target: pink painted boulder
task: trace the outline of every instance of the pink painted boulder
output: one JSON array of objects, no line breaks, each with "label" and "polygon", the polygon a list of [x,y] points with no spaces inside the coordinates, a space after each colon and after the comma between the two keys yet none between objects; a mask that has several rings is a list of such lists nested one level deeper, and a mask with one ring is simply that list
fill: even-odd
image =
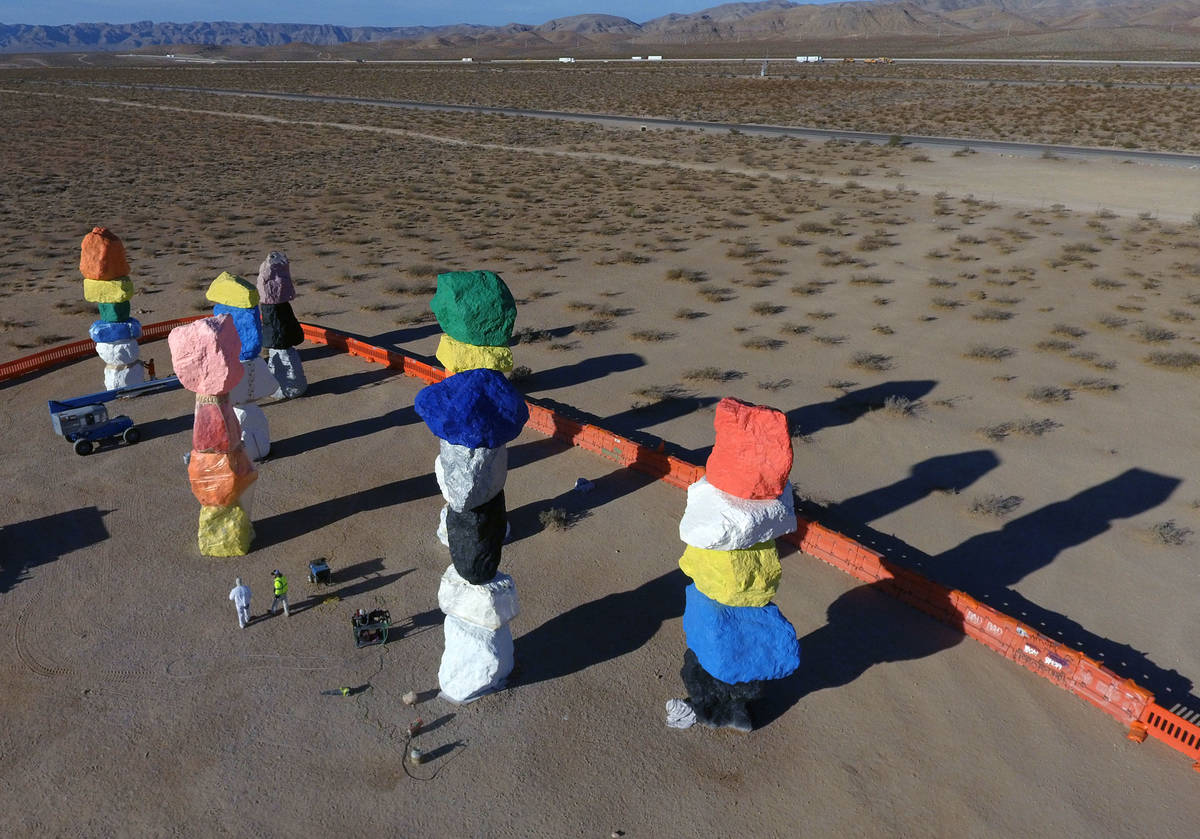
[{"label": "pink painted boulder", "polygon": [[280,252],[272,251],[261,264],[258,275],[257,286],[261,304],[278,304],[292,301],[295,297],[294,285],[290,275],[290,266],[287,256]]},{"label": "pink painted boulder", "polygon": [[706,466],[706,476],[710,484],[727,493],[744,499],[769,499],[779,497],[787,483],[793,460],[791,442],[786,416],[776,409],[748,404],[732,398],[724,398],[717,404],[714,418],[715,442]]},{"label": "pink painted boulder", "polygon": [[240,360],[241,342],[232,318],[227,315],[217,315],[174,328],[167,337],[174,371],[186,389],[200,394],[217,395],[226,393],[239,382],[244,374]]},{"label": "pink painted boulder", "polygon": [[193,449],[202,452],[227,452],[236,448],[241,441],[241,428],[230,401],[226,398],[218,402],[207,402],[197,401],[195,408],[193,432]]}]

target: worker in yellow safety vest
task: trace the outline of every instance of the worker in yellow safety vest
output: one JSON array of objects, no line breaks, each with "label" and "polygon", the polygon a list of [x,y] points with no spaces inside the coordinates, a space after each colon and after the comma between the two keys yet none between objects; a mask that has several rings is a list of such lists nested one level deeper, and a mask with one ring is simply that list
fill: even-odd
[{"label": "worker in yellow safety vest", "polygon": [[274,597],[269,611],[270,615],[274,615],[279,604],[282,604],[283,610],[285,617],[289,615],[287,595],[288,589],[288,582],[286,577],[278,569],[272,572],[274,588]]}]

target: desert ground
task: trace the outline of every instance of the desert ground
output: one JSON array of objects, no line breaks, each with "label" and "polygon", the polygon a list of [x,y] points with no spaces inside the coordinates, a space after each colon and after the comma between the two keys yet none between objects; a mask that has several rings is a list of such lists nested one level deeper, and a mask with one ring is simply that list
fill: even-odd
[{"label": "desert ground", "polygon": [[[870,103],[830,75],[828,100],[752,95],[790,82],[727,74],[606,86],[600,76],[397,69],[144,68],[2,72],[0,362],[83,336],[94,315],[77,275],[79,239],[99,223],[125,239],[144,324],[209,310],[203,291],[221,270],[251,275],[270,249],[290,255],[300,317],[429,359],[440,334],[427,306],[439,271],[484,268],[500,272],[519,299],[514,380],[531,398],[700,463],[712,441],[712,405],[723,395],[773,405],[789,414],[802,511],[1078,647],[1156,692],[1161,704],[1199,710],[1195,560],[1200,458],[1187,444],[1200,366],[1200,169],[1110,160],[810,141],[261,99],[147,88],[154,83],[807,125],[821,101],[840,101],[838,127],[1121,147],[1194,150],[1194,77],[1146,80],[1147,90],[1016,72],[995,84],[923,71],[905,84],[1063,104],[1041,133],[963,107],[961,121],[869,120]],[[5,467],[0,613],[4,625],[1,825],[12,835],[267,835],[358,828],[452,836],[976,836],[1189,836],[1200,812],[1187,760],[1156,743],[1133,745],[1110,718],[933,621],[802,554],[788,557],[777,603],[799,632],[804,663],[762,705],[754,734],[666,729],[662,703],[680,693],[683,492],[529,433],[516,442],[506,493],[515,531],[502,568],[516,577],[524,610],[513,626],[519,663],[510,690],[460,708],[435,698],[441,635],[435,588],[448,559],[432,535],[440,502],[431,469],[437,445],[411,408],[419,383],[308,345],[309,396],[266,406],[276,444],[254,490],[255,551],[239,560],[200,558],[182,456],[190,446],[191,394],[176,391],[121,406],[147,431],[145,442],[80,459],[50,431],[44,401],[101,389],[98,358],[0,386]],[[262,614],[273,567],[287,569],[301,609],[239,630],[226,594],[240,573]],[[398,627],[387,646],[355,650],[347,622],[352,610],[387,607]],[[405,727],[419,716],[429,762],[404,769]],[[332,590],[307,586],[304,564],[324,555],[338,575]],[[1162,106],[1163,127],[1131,135],[1146,97]],[[547,529],[538,513],[561,506],[571,526]],[[162,342],[143,349],[165,373],[170,358]],[[570,491],[579,476],[597,483],[587,496]]]}]

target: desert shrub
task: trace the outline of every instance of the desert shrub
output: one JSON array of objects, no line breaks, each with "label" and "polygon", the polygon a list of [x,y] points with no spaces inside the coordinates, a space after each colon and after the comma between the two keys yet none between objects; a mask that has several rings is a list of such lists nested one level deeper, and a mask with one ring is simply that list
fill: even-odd
[{"label": "desert shrub", "polygon": [[995,517],[1003,517],[1017,509],[1023,501],[1022,497],[1014,495],[1004,496],[989,494],[975,498],[969,508],[970,514]]},{"label": "desert shrub", "polygon": [[995,346],[980,344],[976,344],[969,347],[964,356],[969,359],[979,360],[994,361],[1004,360],[1015,355],[1015,349],[1005,346]]},{"label": "desert shrub", "polygon": [[1189,351],[1170,352],[1162,351],[1156,351],[1149,354],[1144,361],[1152,366],[1168,370],[1191,371],[1200,365],[1200,355]]},{"label": "desert shrub", "polygon": [[1160,544],[1175,546],[1186,544],[1193,533],[1192,529],[1180,526],[1173,520],[1167,520],[1154,524],[1150,529],[1150,533],[1153,539]]},{"label": "desert shrub", "polygon": [[1033,401],[1041,403],[1050,403],[1068,401],[1071,397],[1071,390],[1065,388],[1054,386],[1040,386],[1034,388],[1027,392],[1026,397]]},{"label": "desert shrub", "polygon": [[877,372],[881,372],[892,368],[892,357],[878,353],[862,352],[857,352],[852,358],[850,362],[851,366],[858,368]]}]

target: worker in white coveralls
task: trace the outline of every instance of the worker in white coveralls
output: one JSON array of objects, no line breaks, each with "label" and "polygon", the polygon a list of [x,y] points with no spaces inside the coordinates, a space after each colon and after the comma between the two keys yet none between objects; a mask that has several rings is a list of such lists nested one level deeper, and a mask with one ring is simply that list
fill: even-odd
[{"label": "worker in white coveralls", "polygon": [[272,571],[274,599],[269,610],[270,615],[275,615],[277,608],[281,603],[285,617],[289,616],[288,601],[287,597],[288,589],[288,582],[286,577],[278,570]]},{"label": "worker in white coveralls", "polygon": [[234,602],[237,612],[240,627],[244,629],[250,621],[250,611],[251,591],[249,587],[245,585],[240,577],[235,579],[235,585],[229,595],[229,599]]}]

